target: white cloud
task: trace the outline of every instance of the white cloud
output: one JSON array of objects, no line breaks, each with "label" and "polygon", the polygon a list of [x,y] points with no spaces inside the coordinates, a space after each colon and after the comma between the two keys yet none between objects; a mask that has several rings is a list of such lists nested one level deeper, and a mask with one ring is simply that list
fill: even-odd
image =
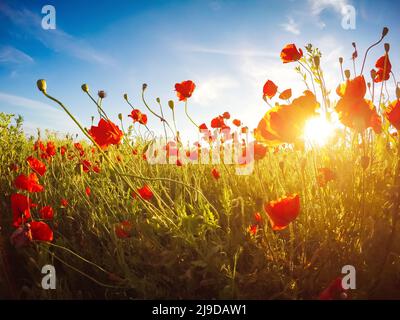
[{"label": "white cloud", "polygon": [[34,63],[34,59],[30,56],[22,51],[17,49],[17,48],[10,46],[1,46],[0,49],[0,64],[6,64],[10,63],[15,64]]},{"label": "white cloud", "polygon": [[194,44],[190,45],[184,44],[186,45],[179,45],[179,49],[189,52],[196,53],[212,54],[232,56],[243,56],[266,57],[275,57],[280,54],[267,51],[259,50],[246,49],[228,48],[224,48],[208,47]]},{"label": "white cloud", "polygon": [[20,28],[25,32],[30,34],[43,44],[43,45],[56,52],[62,52],[79,59],[82,60],[94,63],[109,65],[114,65],[114,60],[106,55],[96,50],[86,42],[69,34],[58,28],[54,30],[45,30],[41,28],[41,16],[38,15],[29,10],[25,9],[16,10],[11,8],[5,4],[0,3],[0,13],[1,13],[10,19],[10,21]]},{"label": "white cloud", "polygon": [[350,4],[348,0],[308,0],[310,5],[311,13],[314,15],[319,15],[320,13],[326,9],[332,9],[338,13],[341,14],[343,13],[343,8],[348,5]]},{"label": "white cloud", "polygon": [[288,17],[288,21],[285,23],[281,24],[281,27],[286,31],[292,33],[296,35],[298,35],[300,34],[300,30],[298,25],[294,20],[292,17]]},{"label": "white cloud", "polygon": [[239,84],[235,79],[227,76],[216,76],[218,77],[213,77],[206,79],[200,80],[195,92],[193,95],[193,101],[199,104],[207,106],[212,104],[224,95],[224,91],[230,89],[237,87]]}]

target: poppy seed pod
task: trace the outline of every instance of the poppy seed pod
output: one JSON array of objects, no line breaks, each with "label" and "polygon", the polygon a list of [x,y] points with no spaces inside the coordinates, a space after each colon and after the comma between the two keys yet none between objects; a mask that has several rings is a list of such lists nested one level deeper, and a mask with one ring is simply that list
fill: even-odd
[{"label": "poppy seed pod", "polygon": [[81,88],[83,91],[83,92],[88,93],[89,92],[89,88],[87,84],[86,83],[82,85]]},{"label": "poppy seed pod", "polygon": [[118,116],[119,120],[123,121],[122,120],[122,113],[119,113]]},{"label": "poppy seed pod", "polygon": [[385,52],[388,53],[390,49],[390,44],[389,43],[385,43],[384,46]]},{"label": "poppy seed pod", "polygon": [[350,71],[351,70],[346,69],[344,72],[346,79],[350,79],[351,74]]},{"label": "poppy seed pod", "polygon": [[371,69],[370,74],[372,79],[375,79],[376,75],[376,70],[375,69]]},{"label": "poppy seed pod", "polygon": [[382,31],[382,37],[381,35],[382,39],[388,34],[389,30],[387,27],[384,27]]},{"label": "poppy seed pod", "polygon": [[40,91],[44,93],[46,93],[47,87],[46,81],[43,79],[41,79],[37,81],[37,86]]},{"label": "poppy seed pod", "polygon": [[125,100],[128,100],[128,95],[125,93],[123,96]]},{"label": "poppy seed pod", "polygon": [[339,63],[342,64],[343,62],[343,57],[339,57]]},{"label": "poppy seed pod", "polygon": [[354,42],[352,42],[352,46],[356,49],[356,43]]},{"label": "poppy seed pod", "polygon": [[397,85],[396,90],[396,96],[399,101],[400,99],[400,89],[399,85]]},{"label": "poppy seed pod", "polygon": [[158,96],[156,99],[157,104],[158,103],[160,103],[160,98]]},{"label": "poppy seed pod", "polygon": [[369,81],[367,84],[368,89],[369,88],[371,87],[371,83]]},{"label": "poppy seed pod", "polygon": [[320,57],[318,56],[314,56],[314,63],[316,68],[319,68],[320,64]]},{"label": "poppy seed pod", "polygon": [[104,99],[106,96],[107,95],[105,91],[104,90],[100,90],[99,92],[98,90],[98,94],[99,98]]},{"label": "poppy seed pod", "polygon": [[173,100],[169,100],[168,103],[169,108],[173,110],[174,108],[174,101]]},{"label": "poppy seed pod", "polygon": [[142,91],[145,91],[147,89],[147,85],[145,82],[142,86]]}]

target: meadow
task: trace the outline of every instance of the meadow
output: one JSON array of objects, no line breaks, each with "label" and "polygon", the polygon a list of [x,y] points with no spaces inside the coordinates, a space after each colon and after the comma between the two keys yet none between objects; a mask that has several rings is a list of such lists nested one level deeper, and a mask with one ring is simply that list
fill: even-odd
[{"label": "meadow", "polygon": [[[190,98],[196,87],[191,80],[174,85],[179,102],[170,101],[163,109],[160,101],[148,102],[145,96],[147,85],[143,85],[142,101],[132,103],[126,93],[127,112],[117,118],[129,116],[133,124],[128,128],[108,117],[106,93],[100,90],[96,97],[86,83],[81,88],[99,113],[90,128],[84,128],[64,104],[59,101],[43,79],[37,82],[38,90],[53,102],[54,107],[64,109],[67,119],[76,123],[85,139],[67,135],[63,137],[41,132],[37,137],[27,137],[22,130],[23,119],[0,112],[0,297],[22,299],[365,299],[400,299],[400,244],[399,240],[400,180],[400,90],[389,65],[390,45],[381,43],[388,32],[386,27],[372,50],[382,50],[382,58],[373,66],[364,66],[365,58],[354,45],[353,61],[359,72],[343,66],[343,58],[338,57],[338,88],[326,88],[322,69],[323,53],[309,45],[301,49],[292,44],[282,49],[282,63],[292,63],[304,84],[304,94],[293,99],[291,90],[283,90],[270,79],[265,83],[262,93],[266,114],[255,129],[249,128],[226,112],[213,118],[210,124],[199,124],[190,117]],[[202,140],[188,147],[176,129],[174,112],[183,112],[181,104],[193,125],[193,130],[201,130]],[[232,148],[233,142],[242,149],[233,164],[226,161],[226,155],[217,163],[190,163],[187,159],[197,160],[201,151],[213,158],[209,150],[224,146]],[[55,290],[43,290],[41,268],[48,264],[55,266],[57,281]],[[340,282],[342,268],[347,265],[355,266],[357,288],[345,290]],[[150,123],[161,120],[164,125],[163,147],[155,150]],[[148,158],[164,152],[170,164],[150,163]],[[254,167],[250,174],[237,175],[237,171],[250,163]],[[386,92],[387,81],[394,81],[397,92]],[[306,140],[305,130],[316,139]],[[132,107],[141,103],[141,110]]]}]

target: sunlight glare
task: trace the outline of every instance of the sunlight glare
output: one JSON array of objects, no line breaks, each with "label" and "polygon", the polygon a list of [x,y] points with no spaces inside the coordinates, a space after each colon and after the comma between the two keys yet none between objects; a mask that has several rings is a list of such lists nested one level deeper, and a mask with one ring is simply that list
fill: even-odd
[{"label": "sunlight glare", "polygon": [[319,116],[309,119],[306,123],[304,130],[304,136],[305,142],[313,146],[323,146],[328,143],[329,139],[333,137],[336,129],[335,125],[327,120],[324,116]]}]

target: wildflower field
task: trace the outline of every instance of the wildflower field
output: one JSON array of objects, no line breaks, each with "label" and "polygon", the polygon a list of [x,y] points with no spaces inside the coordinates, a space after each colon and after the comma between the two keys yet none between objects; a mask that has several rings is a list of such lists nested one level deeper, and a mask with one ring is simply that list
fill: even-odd
[{"label": "wildflower field", "polygon": [[[141,101],[133,101],[125,93],[126,113],[117,115],[107,108],[106,91],[93,92],[89,84],[82,84],[82,90],[97,111],[90,128],[85,128],[68,109],[68,101],[61,102],[45,80],[37,80],[38,95],[44,95],[51,104],[65,112],[65,119],[74,123],[81,131],[80,137],[43,135],[29,137],[22,131],[22,119],[0,112],[0,297],[20,299],[350,299],[400,299],[400,240],[399,236],[400,192],[400,90],[390,63],[399,63],[390,56],[390,45],[383,41],[389,30],[385,27],[367,52],[359,53],[355,44],[351,64],[337,56],[337,88],[326,88],[323,70],[324,48],[315,49],[312,45],[288,44],[276,58],[293,66],[304,86],[304,93],[293,97],[290,85],[282,79],[266,79],[265,85],[260,82],[260,103],[267,112],[256,128],[250,128],[228,110],[205,124],[191,116],[190,102],[197,85],[189,79],[171,86],[171,101],[166,103],[146,97],[147,84],[142,85]],[[185,112],[200,138],[187,144],[174,120],[177,112]],[[56,290],[43,290],[41,268],[46,265],[52,265],[56,271]],[[353,266],[356,273],[356,288],[343,288],[343,266]],[[366,65],[365,58],[372,49],[382,53],[375,65]],[[163,123],[164,132],[157,138],[151,131],[155,121]],[[120,120],[130,118],[131,126],[125,129]],[[395,91],[386,90],[388,81],[395,84]]]}]

